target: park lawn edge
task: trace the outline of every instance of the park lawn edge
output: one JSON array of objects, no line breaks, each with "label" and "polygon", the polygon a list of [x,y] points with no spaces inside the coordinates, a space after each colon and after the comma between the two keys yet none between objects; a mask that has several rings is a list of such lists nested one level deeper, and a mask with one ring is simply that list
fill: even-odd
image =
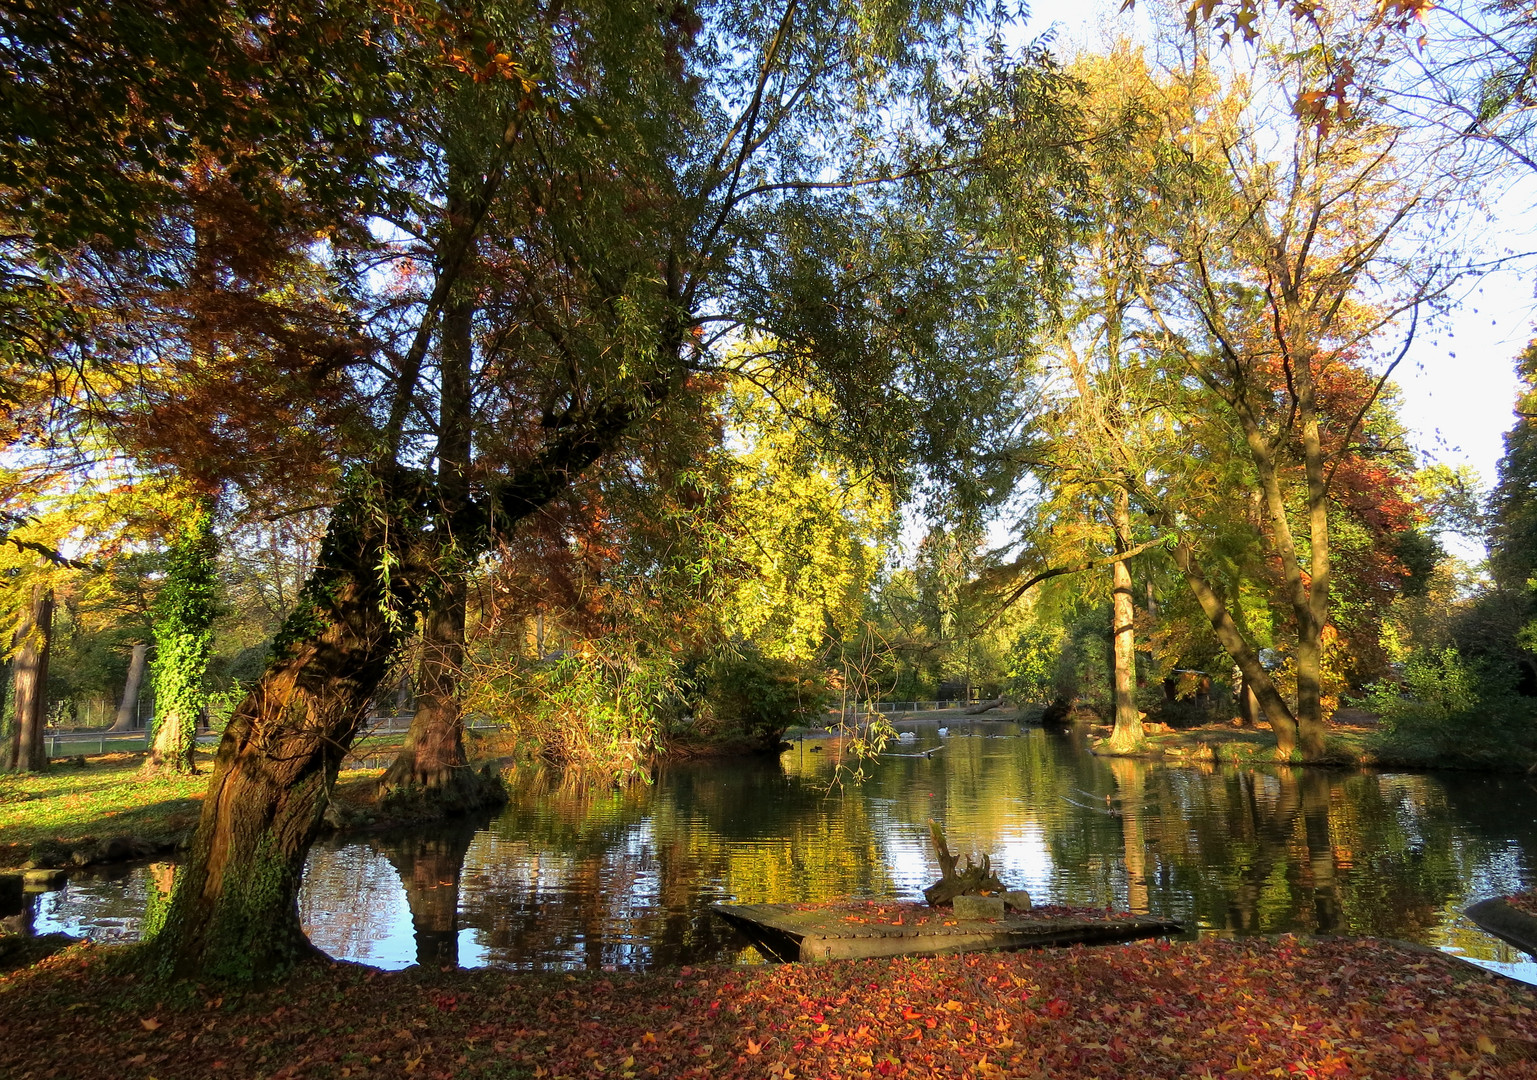
[{"label": "park lawn edge", "polygon": [[639,973],[422,970],[386,972],[338,962],[309,964],[278,985],[255,989],[147,982],[124,970],[125,948],[76,944],[27,969],[0,976],[0,1013],[7,1017],[8,1038],[0,1042],[0,1072],[9,1077],[135,1078],[246,1077],[610,1078],[751,1076],[776,1080],[1045,1076],[1067,1080],[1116,1077],[1375,1076],[1537,1077],[1537,994],[1531,988],[1440,953],[1375,939],[1312,939],[1276,937],[745,967],[712,966]]},{"label": "park lawn edge", "polygon": [[[52,816],[37,825],[0,825],[0,873],[32,866],[66,868],[107,865],[177,851],[186,845],[197,825],[213,757],[201,751],[198,756],[199,774],[183,777],[165,777],[152,780],[178,795],[121,811],[85,811],[74,820]],[[345,769],[339,774],[324,831],[330,833],[366,832],[422,824],[464,811],[461,807],[439,807],[431,801],[376,801],[376,782],[385,770],[372,767]],[[34,797],[16,791],[23,784],[103,779],[102,766],[108,767],[107,784],[96,791],[135,792],[146,782],[137,772],[145,754],[105,754],[89,760],[84,770],[68,763],[55,763],[50,772],[19,777],[0,777],[0,821],[4,821],[6,806],[24,802],[59,802],[72,796],[70,792]],[[512,763],[500,741],[489,740],[477,765],[499,770]],[[398,748],[399,739],[391,744],[371,744],[361,749],[369,756],[387,754]]]}]

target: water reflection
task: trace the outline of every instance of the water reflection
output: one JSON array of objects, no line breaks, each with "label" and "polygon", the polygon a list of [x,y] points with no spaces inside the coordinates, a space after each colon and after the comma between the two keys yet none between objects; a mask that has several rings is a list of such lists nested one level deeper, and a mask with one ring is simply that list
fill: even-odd
[{"label": "water reflection", "polygon": [[[829,787],[838,751],[836,743],[801,744],[777,762],[682,765],[667,769],[652,786],[602,793],[562,786],[552,775],[527,776],[513,801],[497,817],[406,834],[347,839],[316,847],[307,870],[300,912],[312,939],[330,954],[393,968],[410,964],[603,969],[756,959],[756,953],[706,909],[716,900],[775,902],[918,895],[938,873],[926,838],[929,818],[942,821],[955,849],[989,852],[1002,879],[1046,903],[1088,904],[1173,916],[1196,932],[1236,935],[1293,931],[1382,935],[1420,941],[1494,963],[1521,963],[1524,957],[1472,928],[1456,914],[1471,901],[1535,882],[1537,791],[1522,778],[1198,766],[1175,768],[1088,755],[1076,734],[1023,729],[997,722],[922,731],[916,748],[937,753],[884,759],[861,786]],[[117,882],[81,879],[35,903],[34,926],[132,937],[148,884],[142,869]]]}]

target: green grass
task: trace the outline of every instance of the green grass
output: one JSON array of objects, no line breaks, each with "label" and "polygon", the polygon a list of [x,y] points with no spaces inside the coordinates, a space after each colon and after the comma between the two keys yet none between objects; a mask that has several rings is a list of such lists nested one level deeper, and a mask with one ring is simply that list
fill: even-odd
[{"label": "green grass", "polygon": [[[1226,724],[1209,724],[1178,730],[1148,732],[1145,739],[1146,752],[1163,755],[1173,761],[1210,761],[1239,765],[1272,764],[1276,762],[1274,734],[1268,726],[1241,728]],[[1372,732],[1356,727],[1336,727],[1329,732],[1323,764],[1362,765],[1377,763],[1378,756],[1372,743]],[[1094,730],[1108,736],[1110,728],[1102,725]]]},{"label": "green grass", "polygon": [[88,839],[127,834],[155,842],[175,841],[195,824],[208,778],[205,772],[199,775],[139,778],[142,754],[113,754],[88,760],[87,767],[56,764],[49,772],[0,777],[0,865],[15,865],[26,860],[33,845],[50,844],[69,849]]},{"label": "green grass", "polygon": [[[112,754],[88,758],[84,767],[57,761],[48,772],[0,776],[0,867],[20,866],[46,847],[49,855],[67,855],[114,836],[131,836],[159,846],[180,844],[197,824],[212,765],[212,754],[199,750],[197,776],[140,777],[144,754]],[[374,785],[380,769],[348,769],[339,775],[333,798],[351,808],[350,816],[366,824],[372,816]],[[403,739],[399,733],[362,740],[352,751],[355,758],[391,756]],[[472,760],[496,759],[509,751],[508,738],[498,735],[472,738],[468,750]]]},{"label": "green grass", "polygon": [[[22,865],[42,846],[64,854],[109,837],[127,835],[159,845],[178,844],[196,827],[211,768],[210,755],[198,753],[199,774],[191,776],[140,777],[143,754],[116,754],[87,759],[86,767],[56,763],[49,772],[0,776],[0,867]],[[340,774],[337,793],[340,798],[360,799],[379,770],[351,770]]]}]

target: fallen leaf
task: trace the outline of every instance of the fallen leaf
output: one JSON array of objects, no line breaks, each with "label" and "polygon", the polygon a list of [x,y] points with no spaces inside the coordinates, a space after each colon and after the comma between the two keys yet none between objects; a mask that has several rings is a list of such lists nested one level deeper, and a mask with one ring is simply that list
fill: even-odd
[{"label": "fallen leaf", "polygon": [[161,1022],[155,1018],[140,1019],[141,1026],[148,1031],[154,1031],[162,1026]]}]

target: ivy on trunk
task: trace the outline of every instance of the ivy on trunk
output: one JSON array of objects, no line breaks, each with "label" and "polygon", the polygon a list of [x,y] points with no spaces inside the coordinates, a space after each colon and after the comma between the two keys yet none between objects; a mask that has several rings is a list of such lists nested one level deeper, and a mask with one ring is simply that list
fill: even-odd
[{"label": "ivy on trunk", "polygon": [[[155,653],[152,670],[155,705],[155,736],[146,764],[146,769],[193,773],[197,721],[207,703],[203,680],[213,646],[212,628],[215,605],[217,540],[214,533],[212,500],[199,498],[180,532],[174,539],[169,556],[168,574],[156,600],[154,625]],[[125,707],[130,707],[125,693]]]}]

